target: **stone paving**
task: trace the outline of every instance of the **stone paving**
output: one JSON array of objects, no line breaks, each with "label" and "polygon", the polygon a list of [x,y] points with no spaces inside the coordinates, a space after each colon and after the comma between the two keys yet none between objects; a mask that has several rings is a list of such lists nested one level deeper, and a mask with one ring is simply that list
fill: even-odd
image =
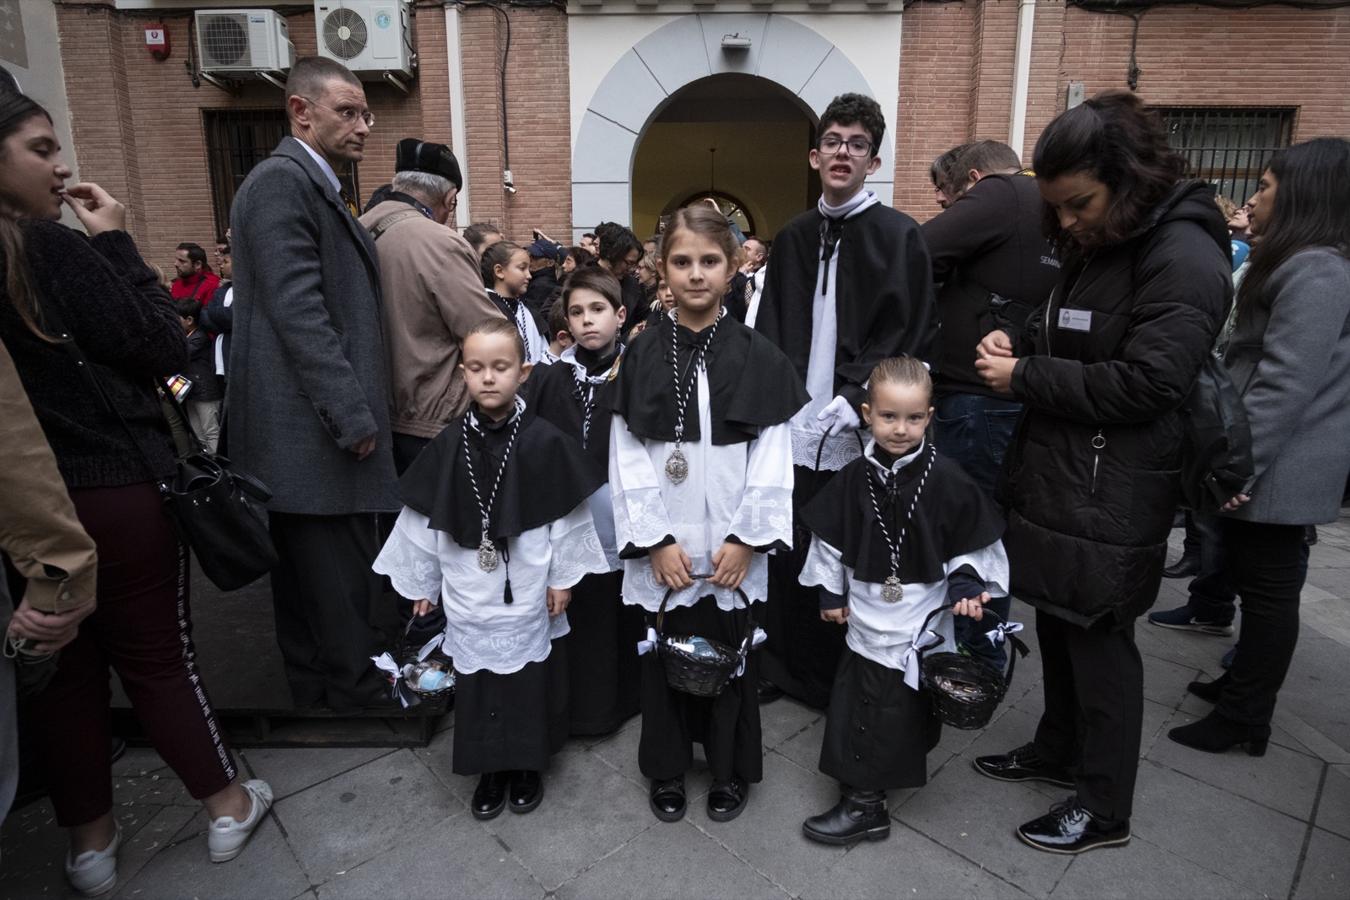
[{"label": "stone paving", "polygon": [[[765,776],[739,820],[717,825],[704,815],[707,771],[692,773],[690,814],[679,824],[661,824],[650,814],[636,761],[637,721],[605,740],[570,743],[554,761],[543,805],[532,814],[476,823],[465,807],[476,781],[450,772],[450,717],[427,749],[246,750],[239,753],[245,770],[272,783],[278,803],[243,855],[232,864],[210,865],[204,847],[205,816],[153,751],[132,749],[116,766],[116,810],[124,831],[117,898],[378,898],[913,897],[1350,898],[1350,700],[1344,673],[1350,662],[1350,515],[1320,531],[1303,600],[1300,642],[1266,757],[1198,754],[1167,741],[1165,730],[1203,715],[1207,707],[1183,689],[1197,674],[1216,676],[1228,640],[1177,633],[1142,624],[1138,628],[1147,673],[1144,742],[1131,845],[1072,858],[1036,853],[1018,842],[1012,831],[1065,793],[1049,786],[1001,784],[976,775],[970,759],[1028,740],[1040,710],[1039,667],[1034,654],[1020,667],[1010,696],[988,728],[974,733],[948,729],[930,760],[931,781],[924,789],[893,793],[891,840],[844,850],[810,844],[799,833],[801,819],[833,803],[835,786],[815,770],[824,717],[786,699],[764,708]],[[59,897],[67,894],[60,868],[65,842],[45,801],[11,815],[0,835],[0,898]],[[1184,601],[1184,582],[1168,581],[1158,600],[1163,608]]]}]

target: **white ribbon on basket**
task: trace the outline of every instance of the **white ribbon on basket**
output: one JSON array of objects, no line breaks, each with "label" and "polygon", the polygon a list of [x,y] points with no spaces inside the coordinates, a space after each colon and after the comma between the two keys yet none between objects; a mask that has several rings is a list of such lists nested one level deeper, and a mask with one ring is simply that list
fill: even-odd
[{"label": "white ribbon on basket", "polygon": [[1022,631],[1024,627],[1022,623],[1016,622],[1009,622],[1005,623],[1000,623],[985,634],[992,646],[997,646],[1005,641],[1008,636]]},{"label": "white ribbon on basket", "polygon": [[387,651],[377,656],[370,657],[376,668],[385,673],[390,678],[392,685],[391,693],[397,698],[403,708],[408,708],[411,704],[401,683],[403,679],[403,671]]}]

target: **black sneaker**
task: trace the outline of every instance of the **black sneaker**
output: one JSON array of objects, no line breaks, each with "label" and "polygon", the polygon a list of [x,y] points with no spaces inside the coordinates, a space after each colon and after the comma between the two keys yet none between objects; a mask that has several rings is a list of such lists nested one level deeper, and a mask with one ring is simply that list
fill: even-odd
[{"label": "black sneaker", "polygon": [[1194,615],[1188,604],[1171,610],[1149,613],[1148,620],[1151,624],[1170,629],[1190,631],[1215,636],[1230,636],[1235,632],[1231,621],[1225,622],[1214,620],[1206,620]]},{"label": "black sneaker", "polygon": [[1081,806],[1075,797],[1051,807],[1049,813],[1022,825],[1015,831],[1022,841],[1036,849],[1051,853],[1074,855],[1098,848],[1127,845],[1130,839],[1129,821],[1114,822],[1097,817]]},{"label": "black sneaker", "polygon": [[1068,771],[1061,767],[1052,765],[1041,758],[1037,752],[1033,743],[1028,743],[1005,754],[979,757],[972,761],[976,770],[987,777],[1006,782],[1039,781],[1066,788],[1075,788],[1075,781]]}]

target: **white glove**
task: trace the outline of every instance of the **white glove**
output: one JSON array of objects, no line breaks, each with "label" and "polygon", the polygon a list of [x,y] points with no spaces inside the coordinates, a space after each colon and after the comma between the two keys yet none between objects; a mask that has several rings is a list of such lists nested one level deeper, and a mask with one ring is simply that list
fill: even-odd
[{"label": "white glove", "polygon": [[826,434],[833,434],[840,433],[846,430],[855,430],[861,425],[861,421],[850,403],[843,396],[836,396],[817,416],[817,420],[821,423]]}]

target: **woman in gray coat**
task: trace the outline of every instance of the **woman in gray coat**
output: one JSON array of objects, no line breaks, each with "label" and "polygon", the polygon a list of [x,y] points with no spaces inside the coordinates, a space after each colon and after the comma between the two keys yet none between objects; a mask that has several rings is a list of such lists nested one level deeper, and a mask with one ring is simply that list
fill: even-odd
[{"label": "woman in gray coat", "polygon": [[1191,692],[1216,704],[1207,717],[1169,732],[1171,740],[1206,752],[1222,752],[1240,744],[1253,756],[1265,754],[1276,698],[1292,658],[1299,631],[1299,598],[1308,571],[1303,545],[1304,526],[1336,521],[1350,465],[1350,211],[1350,141],[1322,137],[1284,150],[1272,159],[1252,200],[1251,227],[1259,238],[1239,294],[1236,325],[1225,360],[1242,397],[1251,428],[1256,479],[1249,494],[1239,494],[1224,506],[1223,536],[1228,554],[1229,575],[1242,603],[1241,629],[1232,669],[1217,681],[1190,685]]}]

